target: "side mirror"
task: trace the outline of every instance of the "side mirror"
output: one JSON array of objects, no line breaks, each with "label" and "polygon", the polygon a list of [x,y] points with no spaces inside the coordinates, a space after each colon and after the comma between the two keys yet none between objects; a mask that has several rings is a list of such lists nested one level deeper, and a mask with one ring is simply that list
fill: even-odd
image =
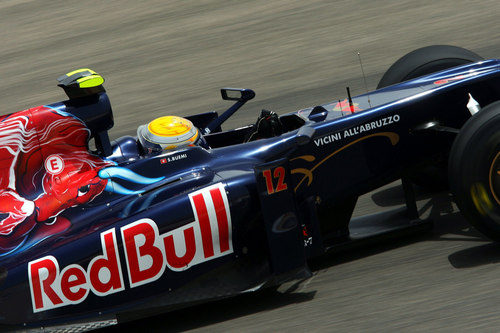
[{"label": "side mirror", "polygon": [[222,88],[221,93],[223,100],[231,100],[236,102],[220,116],[209,123],[202,133],[208,134],[219,128],[221,124],[225,121],[248,101],[255,97],[255,93],[252,89],[230,88]]},{"label": "side mirror", "polygon": [[232,88],[222,88],[221,91],[222,99],[225,100],[241,101],[244,102],[248,101],[254,98],[255,97],[255,93],[254,91],[250,89]]}]

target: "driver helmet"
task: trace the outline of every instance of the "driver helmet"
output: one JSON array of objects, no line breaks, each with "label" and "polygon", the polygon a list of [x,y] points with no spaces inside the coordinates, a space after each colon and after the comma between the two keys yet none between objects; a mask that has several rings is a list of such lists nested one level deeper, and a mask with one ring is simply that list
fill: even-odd
[{"label": "driver helmet", "polygon": [[199,130],[193,124],[190,120],[176,116],[164,116],[155,119],[148,123],[139,127],[137,131],[137,136],[140,143],[146,153],[159,153],[165,150],[170,150],[199,145],[207,149],[208,147]]}]

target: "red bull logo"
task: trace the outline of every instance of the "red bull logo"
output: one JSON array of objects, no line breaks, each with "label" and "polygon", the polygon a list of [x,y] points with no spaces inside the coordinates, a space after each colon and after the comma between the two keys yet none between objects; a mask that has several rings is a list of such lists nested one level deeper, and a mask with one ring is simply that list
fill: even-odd
[{"label": "red bull logo", "polygon": [[148,185],[162,180],[164,177],[150,178],[139,175],[127,169],[115,166],[114,162],[95,155],[88,151],[87,143],[91,134],[82,121],[65,112],[64,107],[54,108],[47,105],[36,108],[22,111],[9,115],[0,117],[0,257],[24,250],[56,234],[61,233],[70,228],[71,222],[64,215],[65,209],[88,203],[105,191],[123,195],[143,193],[141,189],[131,190],[121,186],[117,179],[124,179],[130,183]]},{"label": "red bull logo", "polygon": [[0,215],[0,255],[7,255],[23,246],[29,246],[53,234],[59,233],[69,228],[70,222],[60,214],[65,209],[91,201],[105,189],[108,179],[98,178],[98,171],[114,164],[88,152],[87,143],[90,133],[82,121],[65,112],[63,107],[56,109],[46,105],[0,117]]},{"label": "red bull logo", "polygon": [[126,261],[124,266],[120,260],[117,236],[114,228],[101,233],[101,243],[102,253],[91,260],[86,269],[78,264],[70,264],[61,270],[57,258],[49,255],[28,263],[28,274],[33,310],[39,312],[83,302],[91,292],[97,296],[103,297],[125,290],[123,268],[128,276],[129,288],[133,288],[148,284],[161,278],[167,269],[174,272],[184,271],[196,265],[233,253],[231,219],[228,199],[223,185],[219,183],[189,194],[189,198],[194,216],[194,221],[160,235],[157,223],[149,218],[141,219],[120,228],[121,239]]}]

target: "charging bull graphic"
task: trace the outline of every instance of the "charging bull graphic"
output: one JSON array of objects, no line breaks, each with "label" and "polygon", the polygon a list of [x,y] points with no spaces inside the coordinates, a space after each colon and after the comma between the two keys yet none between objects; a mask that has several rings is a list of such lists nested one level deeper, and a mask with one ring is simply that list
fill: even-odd
[{"label": "charging bull graphic", "polygon": [[21,247],[29,236],[31,244],[68,229],[72,223],[59,214],[67,208],[87,203],[106,190],[124,194],[131,194],[135,191],[128,191],[117,184],[113,186],[112,177],[118,177],[142,184],[150,184],[162,178],[147,178],[115,166],[113,162],[99,157],[88,152],[87,145],[90,133],[83,122],[62,110],[43,106],[0,117],[0,255],[4,255]]}]

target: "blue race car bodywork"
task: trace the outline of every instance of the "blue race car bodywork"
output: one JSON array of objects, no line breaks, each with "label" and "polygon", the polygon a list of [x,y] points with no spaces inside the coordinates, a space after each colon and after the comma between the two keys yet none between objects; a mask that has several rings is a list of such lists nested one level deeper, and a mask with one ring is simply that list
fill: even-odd
[{"label": "blue race car bodywork", "polygon": [[[22,116],[31,121],[37,121],[37,113],[45,112],[61,121],[79,121],[88,130],[83,139],[96,138],[97,152],[67,149],[68,139],[46,153],[40,134],[38,140],[41,153],[40,164],[30,178],[40,184],[23,196],[36,203],[57,199],[58,206],[46,214],[43,210],[53,204],[44,202],[36,212],[18,219],[0,235],[0,323],[8,325],[44,325],[93,318],[124,317],[131,313],[156,308],[167,308],[237,294],[309,275],[306,259],[321,254],[332,247],[402,228],[392,223],[354,234],[351,216],[358,196],[412,173],[423,163],[448,152],[458,131],[472,115],[467,106],[471,97],[484,107],[500,97],[500,60],[488,60],[442,71],[365,94],[279,116],[283,131],[281,135],[248,141],[249,134],[257,129],[255,124],[224,132],[220,128],[221,118],[214,112],[187,117],[200,129],[207,129],[204,136],[210,148],[190,147],[157,155],[145,154],[131,135],[109,143],[106,132],[112,125],[111,107],[105,92],[99,91],[91,96],[48,105]],[[241,105],[253,96],[250,90],[235,90],[248,97],[235,98]],[[74,188],[76,193],[71,199],[58,199]],[[72,127],[66,126],[56,134],[63,138]],[[410,216],[411,227],[418,227],[418,216]],[[22,169],[15,169],[18,190]],[[65,191],[56,192],[58,182],[63,182]],[[23,157],[29,167],[35,168],[30,159]]]}]

